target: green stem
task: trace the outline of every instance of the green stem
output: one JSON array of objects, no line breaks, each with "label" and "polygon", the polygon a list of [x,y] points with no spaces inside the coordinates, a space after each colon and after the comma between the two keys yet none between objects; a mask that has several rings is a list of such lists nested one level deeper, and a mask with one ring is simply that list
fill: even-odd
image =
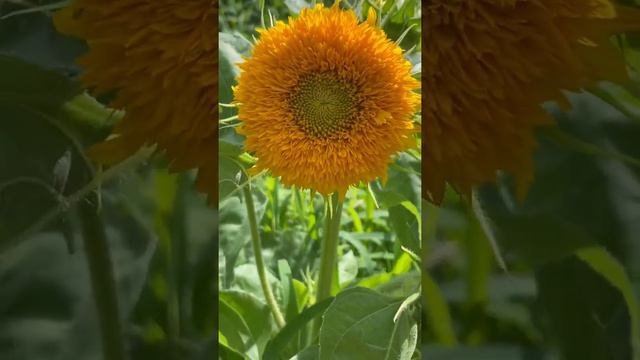
[{"label": "green stem", "polygon": [[[337,259],[337,251],[339,239],[338,237],[343,203],[339,198],[338,194],[334,193],[331,198],[325,197],[325,209],[326,213],[324,221],[324,227],[323,238],[321,244],[321,255],[316,299],[316,303],[331,297],[333,281],[333,274]],[[310,331],[311,337],[311,341],[320,335],[319,334],[322,322],[322,318],[317,318]]]},{"label": "green stem", "polygon": [[251,237],[257,270],[266,301],[271,310],[277,325],[281,328],[285,326],[285,320],[280,310],[271,288],[268,282],[266,267],[262,255],[262,249],[253,199],[253,198],[249,184],[243,188],[243,194],[245,199],[245,203],[251,231]]},{"label": "green stem", "polygon": [[319,273],[317,297],[316,302],[321,301],[331,296],[333,273],[336,263],[337,255],[338,239],[343,201],[339,200],[338,194],[334,193],[331,204],[327,200],[327,214],[325,218],[325,231],[323,235],[324,238],[321,245],[321,257]]},{"label": "green stem", "polygon": [[119,309],[112,263],[104,226],[97,210],[98,198],[96,193],[92,193],[80,204],[80,214],[82,218],[82,228],[84,244],[90,276],[93,295],[96,306],[101,333],[103,354],[104,360],[126,360],[123,331]]}]

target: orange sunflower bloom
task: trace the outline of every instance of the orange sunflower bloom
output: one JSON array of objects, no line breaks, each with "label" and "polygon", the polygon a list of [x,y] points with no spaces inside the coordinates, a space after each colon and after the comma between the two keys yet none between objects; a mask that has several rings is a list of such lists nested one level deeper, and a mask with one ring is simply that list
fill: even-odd
[{"label": "orange sunflower bloom", "polygon": [[289,18],[289,23],[279,22],[272,28],[259,30],[260,38],[248,59],[240,65],[241,71],[234,93],[241,123],[238,132],[246,136],[245,144],[247,151],[254,153],[258,159],[253,171],[270,170],[273,175],[281,177],[283,183],[311,189],[325,195],[336,192],[343,197],[349,186],[386,177],[387,167],[393,154],[416,146],[413,116],[419,106],[419,95],[414,92],[421,84],[411,76],[411,64],[403,58],[402,50],[386,37],[385,33],[375,25],[375,12],[370,12],[368,21],[360,23],[353,11],[342,11],[337,5],[327,9],[321,5],[303,10],[297,19]]},{"label": "orange sunflower bloom", "polygon": [[640,24],[640,13],[634,9],[618,8],[607,0],[429,0],[423,17],[424,45],[425,116],[423,170],[423,197],[437,203],[441,202],[447,182],[465,196],[469,195],[473,186],[495,181],[497,171],[503,170],[515,175],[518,198],[523,199],[533,178],[532,154],[535,147],[534,129],[539,126],[552,125],[554,120],[541,107],[542,102],[553,101],[568,107],[563,90],[577,91],[603,80],[622,82],[627,80],[627,71],[620,53],[609,41],[611,35],[635,28]]},{"label": "orange sunflower bloom", "polygon": [[110,138],[90,149],[89,154],[94,160],[106,164],[118,163],[144,145],[155,145],[166,153],[172,170],[177,171],[198,168],[197,188],[209,195],[211,204],[217,202],[217,71],[218,35],[215,30],[217,25],[217,0],[168,1],[138,0],[105,1],[93,0],[74,0],[68,7],[56,14],[54,21],[60,31],[86,40],[90,50],[77,61],[85,69],[81,79],[94,95],[115,92],[115,99],[109,106],[126,110],[126,115],[116,126]]}]

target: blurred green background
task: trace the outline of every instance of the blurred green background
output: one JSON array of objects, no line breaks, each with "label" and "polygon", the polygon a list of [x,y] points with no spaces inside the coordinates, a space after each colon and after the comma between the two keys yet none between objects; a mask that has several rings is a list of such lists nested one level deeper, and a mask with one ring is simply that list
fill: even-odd
[{"label": "blurred green background", "polygon": [[[464,201],[450,191],[442,208],[425,205],[423,209],[426,254],[424,273],[429,277],[424,284],[425,307],[423,353],[428,359],[639,359],[638,309],[640,249],[638,238],[640,179],[640,89],[638,81],[638,35],[631,34],[612,39],[620,48],[628,63],[632,82],[622,85],[605,83],[578,94],[568,94],[574,109],[563,114],[553,103],[543,105],[558,120],[558,130],[540,131],[536,162],[536,179],[525,202],[519,205],[514,195],[512,178],[502,173],[498,185],[479,188],[472,202]],[[505,268],[500,266],[490,242],[495,243]],[[619,1],[632,6],[635,1]]]},{"label": "blurred green background", "polygon": [[[596,96],[584,93],[569,96],[575,109],[566,114],[549,105],[558,120],[561,131],[539,134],[540,146],[536,155],[537,178],[525,203],[519,206],[513,194],[511,179],[506,175],[498,186],[486,186],[478,191],[474,209],[451,193],[441,210],[427,205],[424,215],[431,226],[424,234],[427,248],[426,272],[436,284],[423,293],[427,300],[426,314],[424,341],[428,344],[425,352],[432,359],[633,359],[637,358],[639,267],[640,245],[637,238],[639,175],[638,149],[639,121],[625,115]],[[634,96],[622,100],[620,88],[615,87],[616,104],[638,110],[639,100]],[[500,268],[486,234],[498,244],[507,269]],[[610,85],[603,85],[610,90],[615,88]]]},{"label": "blurred green background", "polygon": [[[74,198],[78,192],[94,188],[92,180],[104,176],[84,157],[83,148],[107,136],[117,115],[84,93],[76,80],[80,70],[72,62],[87,49],[82,42],[59,35],[51,25],[50,11],[65,4],[58,1],[0,1],[0,360],[101,359],[101,343],[81,232],[80,205],[89,201]],[[162,156],[153,157],[121,169],[101,185],[101,217],[105,227],[112,257],[127,346],[132,359],[210,359],[215,357],[217,252],[217,213],[206,206],[206,198],[194,190],[192,173],[168,174]],[[53,213],[53,221],[41,221]]]}]

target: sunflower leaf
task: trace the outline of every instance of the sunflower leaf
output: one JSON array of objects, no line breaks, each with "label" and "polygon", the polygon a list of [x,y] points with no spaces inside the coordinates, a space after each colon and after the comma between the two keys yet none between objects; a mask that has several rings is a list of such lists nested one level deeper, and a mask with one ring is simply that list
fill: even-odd
[{"label": "sunflower leaf", "polygon": [[398,301],[365,288],[351,288],[340,293],[325,313],[320,332],[320,360],[341,358],[350,359],[393,359],[410,360],[417,342],[417,325],[409,311],[402,312],[394,323],[394,317],[403,303],[404,299]]}]

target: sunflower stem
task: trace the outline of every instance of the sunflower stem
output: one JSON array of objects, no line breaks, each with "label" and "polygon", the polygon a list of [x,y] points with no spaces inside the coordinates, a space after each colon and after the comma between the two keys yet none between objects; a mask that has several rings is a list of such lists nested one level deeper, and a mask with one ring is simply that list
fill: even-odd
[{"label": "sunflower stem", "polygon": [[[338,193],[334,193],[333,198],[325,197],[325,216],[323,237],[321,245],[321,255],[316,298],[316,303],[330,297],[333,285],[333,274],[337,259],[337,252],[339,237],[338,237],[340,225],[343,201],[339,199]],[[317,318],[312,329],[312,338],[318,337],[321,325],[321,318]]]},{"label": "sunflower stem", "polygon": [[336,263],[337,255],[338,239],[343,201],[339,199],[338,194],[334,192],[333,199],[327,198],[325,200],[327,204],[327,215],[325,219],[325,230],[323,236],[324,238],[321,245],[321,257],[318,284],[317,297],[316,302],[321,301],[331,296],[333,273]]},{"label": "sunflower stem", "polygon": [[127,360],[124,343],[123,328],[120,315],[112,263],[104,225],[98,212],[98,197],[94,191],[81,203],[80,210],[82,221],[82,231],[85,250],[90,276],[92,291],[97,311],[102,341],[103,359],[108,360]]},{"label": "sunflower stem", "polygon": [[267,303],[270,308],[277,325],[281,328],[285,326],[285,321],[268,281],[266,268],[262,254],[262,247],[258,227],[252,193],[249,184],[242,189],[245,200],[245,202],[251,233],[251,237],[258,275],[263,291]]}]

